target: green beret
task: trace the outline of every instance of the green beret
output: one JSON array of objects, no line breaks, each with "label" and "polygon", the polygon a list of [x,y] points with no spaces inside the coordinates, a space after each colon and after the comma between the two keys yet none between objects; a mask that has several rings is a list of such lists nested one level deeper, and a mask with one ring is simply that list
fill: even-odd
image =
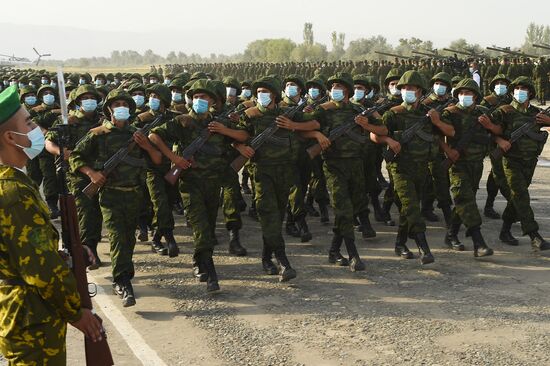
[{"label": "green beret", "polygon": [[344,84],[348,90],[348,96],[351,97],[354,93],[354,87],[352,75],[346,72],[337,72],[336,74],[332,76],[328,79],[326,84],[328,89],[332,89],[332,84],[337,83]]},{"label": "green beret", "polygon": [[424,92],[426,91],[426,87],[422,75],[418,72],[414,70],[407,70],[401,77],[397,85],[397,88],[400,89],[405,85],[411,85],[415,86],[419,88]]},{"label": "green beret", "polygon": [[134,100],[129,93],[123,90],[119,89],[114,89],[108,93],[102,108],[104,114],[106,118],[110,119],[110,113],[109,108],[112,102],[119,100],[125,100],[129,105],[131,115],[135,113],[136,105]]},{"label": "green beret", "polygon": [[6,122],[18,111],[21,106],[16,86],[11,86],[6,89],[0,93],[0,125]]},{"label": "green beret", "polygon": [[463,89],[471,91],[475,93],[477,98],[477,103],[481,102],[482,98],[482,97],[479,86],[478,85],[473,79],[469,78],[465,78],[460,81],[455,87],[453,92],[453,96],[454,98],[458,98],[459,91]]}]

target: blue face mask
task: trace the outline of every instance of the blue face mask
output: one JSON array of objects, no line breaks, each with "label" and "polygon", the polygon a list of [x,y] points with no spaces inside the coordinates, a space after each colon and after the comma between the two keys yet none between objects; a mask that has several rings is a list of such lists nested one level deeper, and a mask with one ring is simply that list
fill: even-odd
[{"label": "blue face mask", "polygon": [[82,85],[86,84],[86,80],[84,79],[79,79],[79,84]]},{"label": "blue face mask", "polygon": [[56,88],[57,83],[56,85],[56,83],[52,81],[50,84],[53,88]]},{"label": "blue face mask", "polygon": [[182,100],[182,95],[181,93],[173,92],[172,95],[172,100],[175,102],[181,102]]},{"label": "blue face mask", "polygon": [[19,88],[21,89],[25,87],[27,85],[23,83],[19,83]]},{"label": "blue face mask", "polygon": [[474,102],[473,97],[472,95],[460,95],[458,96],[459,102],[459,104],[463,107],[467,108],[471,106],[473,103]]},{"label": "blue face mask", "polygon": [[374,95],[374,90],[370,89],[372,90],[364,97],[367,99],[372,99]]},{"label": "blue face mask", "polygon": [[92,112],[96,110],[97,108],[97,101],[94,99],[86,99],[81,101],[81,107],[84,112]]},{"label": "blue face mask", "polygon": [[437,96],[441,96],[445,95],[446,91],[447,91],[447,87],[445,85],[439,84],[434,84],[433,87],[434,92]]},{"label": "blue face mask", "polygon": [[46,85],[50,82],[46,79],[42,79],[41,82],[42,85]]},{"label": "blue face mask", "polygon": [[308,90],[308,94],[312,97],[310,98],[315,99],[319,96],[320,92],[318,88],[311,88]]},{"label": "blue face mask", "polygon": [[43,101],[46,105],[53,105],[53,104],[55,101],[55,96],[51,94],[47,94],[42,97]]},{"label": "blue face mask", "polygon": [[415,103],[417,99],[416,93],[417,92],[413,90],[409,90],[401,89],[401,93],[403,100],[404,101],[409,104],[411,104]]},{"label": "blue face mask", "polygon": [[251,94],[251,90],[249,89],[243,89],[241,95],[245,98],[250,98]]},{"label": "blue face mask", "polygon": [[288,85],[285,90],[285,94],[290,98],[296,97],[298,94],[298,87],[294,85]]},{"label": "blue face mask", "polygon": [[160,100],[156,98],[150,97],[149,100],[149,106],[151,110],[155,111],[159,109],[160,107]]},{"label": "blue face mask", "polygon": [[103,81],[101,79],[97,79],[95,82],[96,87],[97,86],[101,86],[103,85]]},{"label": "blue face mask", "polygon": [[516,89],[514,91],[514,99],[516,99],[519,103],[523,103],[527,101],[528,99],[528,91],[524,90]]},{"label": "blue face mask", "polygon": [[357,101],[358,101],[362,100],[365,96],[365,91],[361,89],[355,89],[354,93],[354,97],[353,98]]},{"label": "blue face mask", "polygon": [[506,94],[508,90],[507,91],[507,86],[503,84],[497,84],[496,86],[495,84],[494,90],[496,95],[501,96]]},{"label": "blue face mask", "polygon": [[171,81],[170,79],[165,79],[164,82],[165,85],[169,85]]},{"label": "blue face mask", "polygon": [[129,119],[130,115],[130,111],[128,107],[126,107],[120,106],[122,107],[117,107],[113,109],[113,117],[118,121],[125,121]]},{"label": "blue face mask", "polygon": [[131,98],[133,98],[135,102],[137,107],[142,107],[145,101],[145,97],[142,95],[136,95]]},{"label": "blue face mask", "polygon": [[208,101],[204,99],[198,98],[194,98],[192,107],[196,114],[203,114],[207,112],[208,110]]},{"label": "blue face mask", "polygon": [[38,99],[34,96],[28,96],[24,98],[25,103],[28,105],[32,106],[36,104],[37,100]]},{"label": "blue face mask", "polygon": [[261,106],[266,107],[272,102],[271,95],[270,93],[263,93],[261,92],[257,94],[257,98],[258,102]]},{"label": "blue face mask", "polygon": [[15,132],[11,132],[18,135],[25,136],[29,139],[31,145],[30,147],[26,147],[16,144],[17,147],[21,148],[28,157],[31,160],[38,156],[43,150],[45,146],[45,138],[43,133],[40,127],[37,127],[26,134]]},{"label": "blue face mask", "polygon": [[331,91],[331,97],[334,101],[338,102],[343,100],[344,98],[344,94],[343,90],[339,89],[334,89],[334,87]]}]

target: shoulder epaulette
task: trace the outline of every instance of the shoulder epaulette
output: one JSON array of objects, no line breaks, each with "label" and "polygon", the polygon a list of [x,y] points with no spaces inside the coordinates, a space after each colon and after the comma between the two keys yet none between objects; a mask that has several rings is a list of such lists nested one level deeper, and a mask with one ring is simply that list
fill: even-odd
[{"label": "shoulder epaulette", "polygon": [[89,130],[90,133],[96,136],[97,136],[110,133],[111,131],[110,129],[105,126],[101,125],[101,126],[96,127]]},{"label": "shoulder epaulette", "polygon": [[252,108],[247,108],[244,113],[245,113],[248,118],[254,118],[262,116],[263,114],[259,109],[258,107],[250,107]]},{"label": "shoulder epaulette", "polygon": [[392,112],[396,114],[404,113],[408,110],[402,105],[398,105],[391,108],[390,109]]},{"label": "shoulder epaulette", "polygon": [[325,103],[324,103],[319,106],[321,108],[324,110],[329,110],[336,109],[337,107],[336,103],[332,102],[334,101],[330,101]]}]

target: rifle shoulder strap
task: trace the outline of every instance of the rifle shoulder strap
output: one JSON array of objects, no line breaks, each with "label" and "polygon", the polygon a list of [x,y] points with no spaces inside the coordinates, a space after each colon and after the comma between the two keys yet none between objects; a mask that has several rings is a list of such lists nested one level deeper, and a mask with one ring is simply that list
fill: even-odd
[{"label": "rifle shoulder strap", "polygon": [[89,132],[93,135],[97,136],[101,135],[108,134],[112,131],[111,130],[105,126],[101,125],[101,126],[96,127],[89,130]]},{"label": "rifle shoulder strap", "polygon": [[182,127],[187,128],[191,127],[192,126],[194,122],[193,118],[189,115],[185,114],[181,114],[177,116],[176,115],[175,120],[179,123],[180,123]]},{"label": "rifle shoulder strap", "polygon": [[455,105],[452,105],[445,108],[444,111],[446,111],[452,114],[459,114],[461,111],[461,109]]},{"label": "rifle shoulder strap", "polygon": [[140,121],[144,123],[148,123],[152,121],[154,118],[154,116],[149,112],[144,112],[140,114],[137,117]]},{"label": "rifle shoulder strap", "polygon": [[251,108],[247,108],[244,113],[249,118],[254,118],[261,117],[263,114],[259,109],[258,107],[249,107]]},{"label": "rifle shoulder strap", "polygon": [[513,106],[506,104],[507,105],[502,105],[500,108],[504,113],[509,114],[507,113],[511,113],[516,110],[515,109]]},{"label": "rifle shoulder strap", "polygon": [[491,94],[492,95],[485,96],[484,99],[490,106],[495,106],[498,102],[498,100],[496,96]]},{"label": "rifle shoulder strap", "polygon": [[330,101],[325,103],[324,103],[319,106],[321,108],[324,110],[332,110],[337,108],[337,104],[332,101]]}]

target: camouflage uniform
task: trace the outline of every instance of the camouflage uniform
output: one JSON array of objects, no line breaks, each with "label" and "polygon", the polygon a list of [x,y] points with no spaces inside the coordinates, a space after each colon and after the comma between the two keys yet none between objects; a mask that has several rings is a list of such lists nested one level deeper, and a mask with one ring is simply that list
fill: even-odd
[{"label": "camouflage uniform", "polygon": [[67,322],[77,322],[82,315],[80,308],[80,299],[76,286],[76,281],[67,265],[58,254],[58,245],[59,235],[49,220],[49,211],[36,186],[28,176],[14,168],[0,165],[0,351],[12,365],[64,365],[66,361],[65,339]]}]

